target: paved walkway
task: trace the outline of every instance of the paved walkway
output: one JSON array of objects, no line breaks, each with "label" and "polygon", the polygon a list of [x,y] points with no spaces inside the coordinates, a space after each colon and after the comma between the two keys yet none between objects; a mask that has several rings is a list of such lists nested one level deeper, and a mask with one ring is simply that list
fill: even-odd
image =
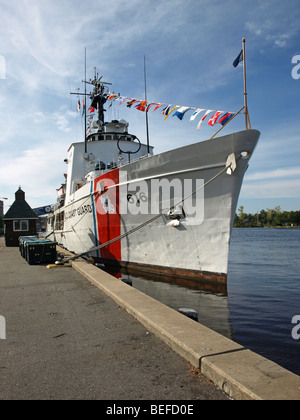
[{"label": "paved walkway", "polygon": [[0,314],[6,318],[6,340],[0,340],[0,400],[40,400],[85,399],[108,400],[224,400],[228,399],[226,395],[166,345],[148,331],[113,301],[71,268],[57,268],[49,270],[44,266],[31,266],[20,256],[18,248],[5,248],[3,238],[0,238]]}]

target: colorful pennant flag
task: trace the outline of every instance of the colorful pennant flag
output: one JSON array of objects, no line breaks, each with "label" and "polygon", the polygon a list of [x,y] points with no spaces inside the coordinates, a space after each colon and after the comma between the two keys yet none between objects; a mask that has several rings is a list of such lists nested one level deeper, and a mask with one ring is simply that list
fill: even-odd
[{"label": "colorful pennant flag", "polygon": [[148,112],[152,106],[156,105],[156,108],[155,109],[159,108],[161,105],[162,104],[156,103],[149,103],[147,107],[146,112]]},{"label": "colorful pennant flag", "polygon": [[158,104],[158,106],[156,106],[154,110],[153,111],[153,112],[157,110],[158,109],[164,105],[162,104]]},{"label": "colorful pennant flag", "polygon": [[122,105],[124,102],[132,100],[132,98],[123,98],[125,97],[121,98],[121,101],[119,105]]},{"label": "colorful pennant flag", "polygon": [[179,106],[176,106],[174,107],[167,112],[165,117],[164,120],[166,120],[169,116],[175,109],[179,108]]},{"label": "colorful pennant flag", "polygon": [[219,123],[224,126],[233,116],[235,114],[231,113],[224,113],[222,117],[218,120],[218,124]]},{"label": "colorful pennant flag", "polygon": [[205,109],[200,109],[198,108],[192,115],[190,119],[190,121],[194,121],[199,114],[203,111],[205,111]]},{"label": "colorful pennant flag", "polygon": [[198,130],[200,130],[200,127],[202,123],[206,118],[209,113],[213,111],[214,110],[207,110],[205,114],[198,124],[197,129]]},{"label": "colorful pennant flag", "polygon": [[182,120],[186,112],[192,108],[188,107],[183,107],[185,106],[181,107],[173,114],[173,117],[176,116],[181,120]]},{"label": "colorful pennant flag", "polygon": [[110,100],[115,99],[119,96],[115,94],[110,95],[107,99]]},{"label": "colorful pennant flag", "polygon": [[132,100],[128,102],[127,105],[128,108],[131,108],[134,103],[139,102],[138,100]]},{"label": "colorful pennant flag", "polygon": [[163,115],[168,115],[169,110],[170,110],[172,105],[169,105],[165,107],[162,112]]},{"label": "colorful pennant flag", "polygon": [[147,104],[147,101],[142,101],[138,106],[137,104],[136,109],[141,111],[144,112],[145,112]]},{"label": "colorful pennant flag", "polygon": [[223,114],[224,114],[224,111],[217,111],[210,119],[208,123],[208,125],[212,126],[212,127],[216,124],[219,117]]}]

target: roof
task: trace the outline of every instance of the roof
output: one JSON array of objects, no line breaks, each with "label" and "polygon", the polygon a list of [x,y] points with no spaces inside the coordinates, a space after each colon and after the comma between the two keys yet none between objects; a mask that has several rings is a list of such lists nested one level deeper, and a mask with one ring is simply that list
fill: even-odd
[{"label": "roof", "polygon": [[38,219],[37,215],[35,213],[31,208],[28,203],[24,200],[16,200],[11,206],[7,212],[4,216],[3,219]]}]

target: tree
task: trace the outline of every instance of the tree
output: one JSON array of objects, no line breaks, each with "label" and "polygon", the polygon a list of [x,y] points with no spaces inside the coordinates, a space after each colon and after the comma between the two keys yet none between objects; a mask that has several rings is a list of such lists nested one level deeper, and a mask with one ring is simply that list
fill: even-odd
[{"label": "tree", "polygon": [[266,210],[261,210],[259,216],[259,221],[261,226],[265,226],[267,223],[267,214]]},{"label": "tree", "polygon": [[243,205],[238,208],[238,212],[235,216],[234,227],[266,227],[271,226],[275,227],[288,226],[300,226],[300,211],[282,211],[279,205],[272,209],[261,210],[260,213],[253,214],[245,214]]},{"label": "tree", "polygon": [[245,223],[247,216],[246,212],[245,214],[244,211],[244,206],[240,206],[238,210],[238,215],[239,219],[242,224]]}]

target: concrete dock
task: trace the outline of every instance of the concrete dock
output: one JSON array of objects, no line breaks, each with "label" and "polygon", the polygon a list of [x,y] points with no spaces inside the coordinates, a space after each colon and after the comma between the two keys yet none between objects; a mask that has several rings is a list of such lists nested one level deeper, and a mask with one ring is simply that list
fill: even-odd
[{"label": "concrete dock", "polygon": [[177,312],[82,260],[74,261],[71,267],[48,269],[44,266],[30,266],[22,259],[17,248],[5,248],[0,237],[0,314],[6,318],[7,338],[0,341],[0,399],[82,399],[153,400],[215,400],[228,399],[227,395],[233,399],[272,400],[300,400],[300,377]]},{"label": "concrete dock", "polygon": [[[47,269],[46,266],[30,265],[20,256],[18,248],[4,248],[4,240],[0,237],[0,315],[6,319],[6,340],[0,340],[0,400],[227,400],[227,396],[187,362],[102,292],[71,267],[67,268]],[[98,269],[97,273],[102,277],[102,272]]]}]

